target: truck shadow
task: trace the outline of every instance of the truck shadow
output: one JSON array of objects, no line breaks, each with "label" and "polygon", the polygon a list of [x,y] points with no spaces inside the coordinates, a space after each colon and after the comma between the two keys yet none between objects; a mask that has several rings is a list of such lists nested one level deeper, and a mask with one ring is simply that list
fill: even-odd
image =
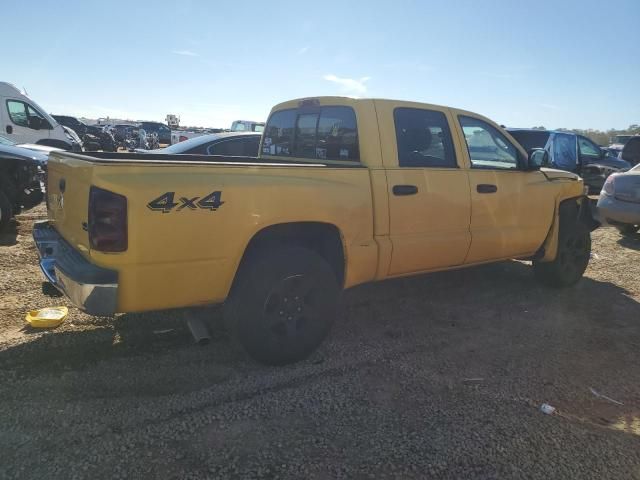
[{"label": "truck shadow", "polygon": [[4,231],[0,232],[0,246],[14,246],[17,242],[17,236],[18,234],[16,220],[12,219],[4,230]]},{"label": "truck shadow", "polygon": [[[576,287],[563,290],[554,290],[541,286],[536,282],[528,265],[514,261],[497,264],[360,286],[344,293],[344,316],[335,326],[329,342],[325,342],[319,355],[329,357],[333,349],[348,352],[356,358],[362,345],[379,345],[388,349],[389,341],[400,348],[422,343],[436,350],[440,344],[457,345],[465,341],[471,330],[475,338],[490,339],[504,335],[501,341],[512,342],[513,321],[528,328],[527,335],[543,335],[546,329],[560,319],[571,328],[596,329],[603,338],[597,341],[605,345],[640,337],[640,304],[631,298],[626,290],[613,284],[584,277]],[[176,393],[200,388],[202,379],[212,382],[224,381],[238,369],[267,369],[249,362],[243,352],[229,340],[222,326],[221,308],[213,307],[118,316],[114,318],[91,319],[93,327],[77,331],[52,331],[25,342],[0,351],[0,377],[8,372],[19,378],[74,371],[81,380],[65,388],[64,396],[106,396],[116,388],[94,380],[90,369],[116,365],[130,381],[129,387],[117,387],[118,395],[125,393],[132,395]],[[207,321],[212,334],[212,345],[204,347],[195,346],[184,320],[191,315]],[[135,366],[140,362],[155,362],[166,366],[153,380],[140,378]],[[581,366],[586,373],[598,366],[589,364],[589,355]],[[188,368],[202,372],[187,379],[184,373]],[[494,345],[488,343],[481,348],[492,349]],[[581,349],[581,343],[566,348]],[[123,363],[125,356],[133,361]]]},{"label": "truck shadow", "polygon": [[[43,331],[26,326],[21,331],[35,339],[0,350],[0,371],[12,371],[14,376],[21,378],[45,374],[54,374],[71,370],[82,370],[104,361],[114,361],[122,358],[141,357],[149,358],[155,356],[170,355],[178,349],[190,348],[194,351],[206,352],[208,348],[195,345],[186,323],[187,318],[196,317],[207,323],[210,328],[213,347],[230,355],[241,356],[241,352],[228,348],[219,348],[229,343],[224,330],[221,326],[221,317],[216,307],[208,307],[120,315],[113,317],[93,317],[90,321],[91,325],[84,325],[82,330],[73,331],[57,329]],[[75,315],[72,309],[70,317]]]},{"label": "truck shadow", "polygon": [[621,246],[630,249],[636,250],[640,250],[640,233],[633,234],[635,235],[621,236],[617,243]]}]

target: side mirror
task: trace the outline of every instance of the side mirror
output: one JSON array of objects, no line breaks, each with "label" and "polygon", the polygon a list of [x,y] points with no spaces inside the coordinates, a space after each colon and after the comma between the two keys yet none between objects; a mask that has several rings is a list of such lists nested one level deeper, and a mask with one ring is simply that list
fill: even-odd
[{"label": "side mirror", "polygon": [[528,166],[529,170],[538,170],[549,165],[549,157],[548,152],[544,149],[538,148],[534,148],[529,153]]}]

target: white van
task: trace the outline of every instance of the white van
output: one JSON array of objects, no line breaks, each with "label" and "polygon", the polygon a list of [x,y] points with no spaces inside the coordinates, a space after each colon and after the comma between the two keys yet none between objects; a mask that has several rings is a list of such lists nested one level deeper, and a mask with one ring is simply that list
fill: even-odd
[{"label": "white van", "polygon": [[10,83],[0,82],[0,134],[18,144],[39,144],[68,150],[72,150],[72,141],[61,125],[36,103]]}]

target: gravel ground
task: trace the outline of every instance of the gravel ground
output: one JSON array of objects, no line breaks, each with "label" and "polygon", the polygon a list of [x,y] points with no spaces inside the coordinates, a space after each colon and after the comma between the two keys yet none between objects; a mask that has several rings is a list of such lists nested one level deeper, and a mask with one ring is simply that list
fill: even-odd
[{"label": "gravel ground", "polygon": [[[585,278],[573,289],[557,291],[539,287],[526,263],[513,262],[358,287],[344,294],[344,316],[336,325],[329,340],[307,361],[281,369],[257,366],[227,340],[217,308],[93,318],[71,308],[68,320],[57,329],[43,332],[24,328],[25,310],[68,302],[44,295],[30,231],[33,219],[44,213],[41,207],[20,218],[16,231],[0,238],[0,478],[293,478],[441,478],[640,479],[640,237],[622,240],[614,229],[600,229],[594,233],[594,257]],[[207,347],[194,347],[183,320],[190,314],[208,320],[215,339]],[[544,401],[557,408],[556,415],[545,415],[538,409]],[[590,389],[613,400],[597,397]]]}]

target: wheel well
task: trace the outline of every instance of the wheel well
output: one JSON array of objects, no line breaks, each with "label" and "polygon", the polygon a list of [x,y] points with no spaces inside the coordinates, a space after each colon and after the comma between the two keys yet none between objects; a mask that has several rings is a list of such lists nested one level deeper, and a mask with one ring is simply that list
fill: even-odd
[{"label": "wheel well", "polygon": [[577,217],[579,207],[578,200],[580,198],[570,198],[564,200],[560,202],[559,207],[559,216],[566,215],[571,215],[575,213]]},{"label": "wheel well", "polygon": [[266,249],[287,245],[307,248],[317,253],[328,262],[335,274],[339,284],[344,285],[345,269],[345,258],[343,246],[339,229],[332,224],[317,222],[298,222],[273,225],[265,228],[254,235],[245,250],[240,266],[253,256]]}]

